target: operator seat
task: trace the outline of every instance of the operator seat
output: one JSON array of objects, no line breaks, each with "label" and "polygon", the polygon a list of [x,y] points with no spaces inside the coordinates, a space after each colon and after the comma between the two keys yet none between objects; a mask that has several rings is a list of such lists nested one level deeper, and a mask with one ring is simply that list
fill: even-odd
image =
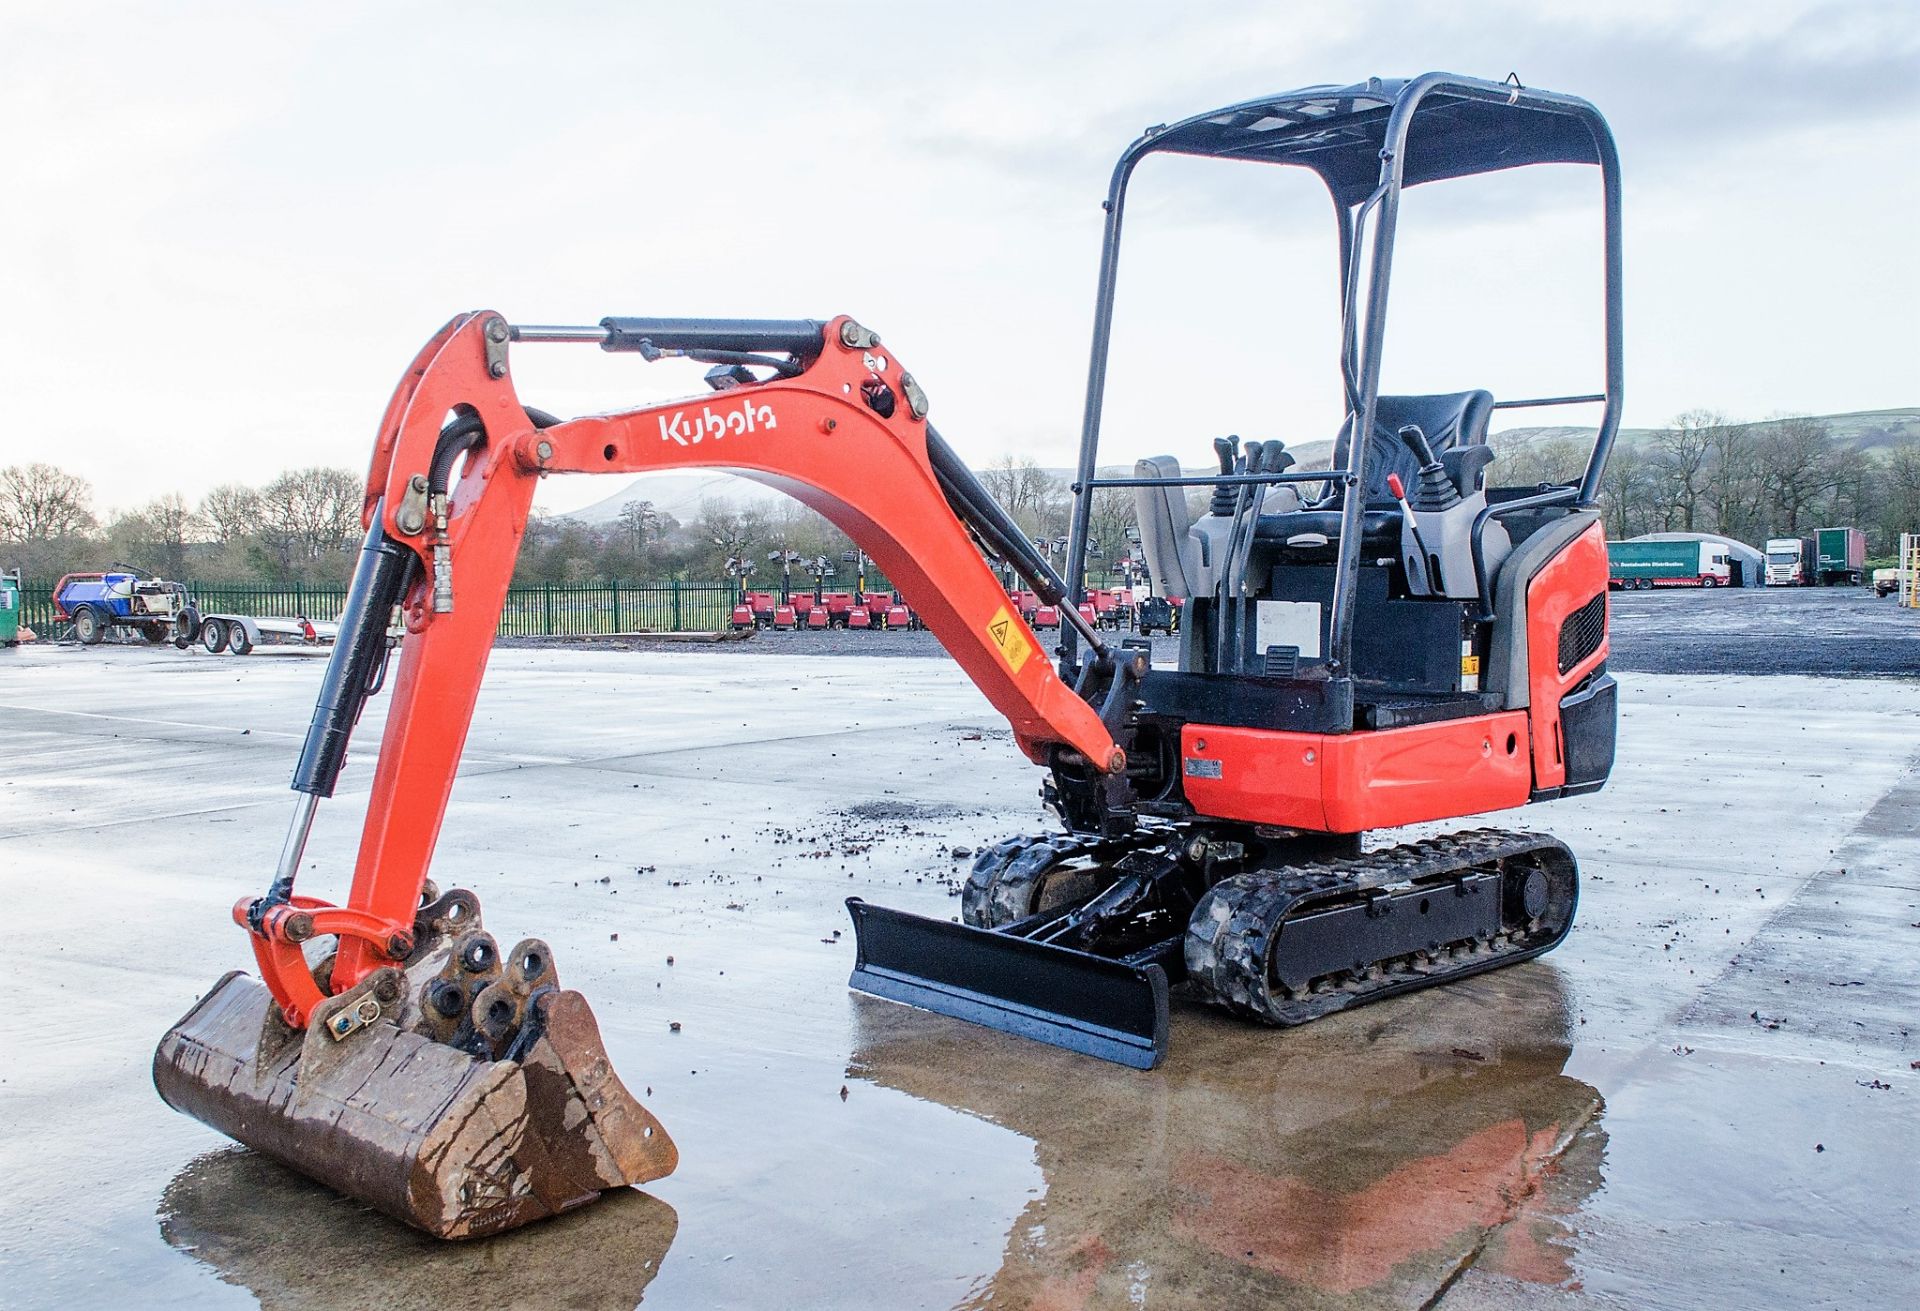
[{"label": "operator seat", "polygon": [[[1405,487],[1414,487],[1419,465],[1397,434],[1401,428],[1418,425],[1464,497],[1478,487],[1477,477],[1462,478],[1460,470],[1491,460],[1492,452],[1485,442],[1494,404],[1492,395],[1483,389],[1449,394],[1396,396],[1381,395],[1377,398],[1375,428],[1368,451],[1367,504],[1394,504],[1387,486],[1388,474],[1398,473]],[[1335,441],[1334,466],[1345,462],[1350,423]],[[1466,454],[1478,447],[1485,455]]]},{"label": "operator seat", "polygon": [[[1377,397],[1375,423],[1368,452],[1367,490],[1362,518],[1362,548],[1377,555],[1398,556],[1402,550],[1402,515],[1386,483],[1395,472],[1409,489],[1417,485],[1419,464],[1397,433],[1408,424],[1419,426],[1463,499],[1482,491],[1485,470],[1494,453],[1485,442],[1494,400],[1485,389],[1457,393]],[[1208,594],[1220,583],[1215,574],[1223,525],[1212,519],[1195,526],[1183,487],[1158,482],[1135,490],[1141,545],[1156,591],[1172,599]],[[1331,561],[1337,553],[1343,495],[1339,488],[1309,508],[1300,508],[1297,492],[1291,486],[1269,489],[1254,524],[1253,544],[1269,562],[1320,563]],[[1138,460],[1134,472],[1138,478],[1168,480],[1180,477],[1180,462],[1170,455]],[[1331,467],[1345,464],[1352,425],[1349,419],[1336,438]],[[1451,572],[1469,573],[1463,565]]]},{"label": "operator seat", "polygon": [[[1367,475],[1363,519],[1363,542],[1393,555],[1398,549],[1402,517],[1386,480],[1396,472],[1407,489],[1416,486],[1419,463],[1398,436],[1400,428],[1414,424],[1421,429],[1462,497],[1470,497],[1483,486],[1485,468],[1495,454],[1485,442],[1494,400],[1485,389],[1457,393],[1377,397],[1375,426],[1367,453]],[[1313,553],[1334,548],[1339,535],[1344,494],[1337,488],[1314,507],[1280,515],[1262,515],[1256,527],[1256,542]],[[1347,462],[1352,423],[1350,417],[1337,436],[1330,467],[1340,467]]]}]

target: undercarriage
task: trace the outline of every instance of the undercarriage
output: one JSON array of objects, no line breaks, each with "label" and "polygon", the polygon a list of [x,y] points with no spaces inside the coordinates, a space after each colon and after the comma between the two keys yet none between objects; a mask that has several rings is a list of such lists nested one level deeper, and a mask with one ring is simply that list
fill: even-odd
[{"label": "undercarriage", "polygon": [[1571,928],[1577,897],[1577,862],[1564,844],[1544,835],[1481,828],[1363,852],[1358,839],[1299,834],[1265,836],[1237,825],[1149,826],[1123,838],[1040,835],[1003,841],[979,852],[964,889],[962,926],[848,902],[860,932],[855,987],[1145,1069],[1166,1056],[1169,988],[1253,1020],[1280,1026],[1299,1025],[1344,1009],[1515,963],[1552,949]]}]

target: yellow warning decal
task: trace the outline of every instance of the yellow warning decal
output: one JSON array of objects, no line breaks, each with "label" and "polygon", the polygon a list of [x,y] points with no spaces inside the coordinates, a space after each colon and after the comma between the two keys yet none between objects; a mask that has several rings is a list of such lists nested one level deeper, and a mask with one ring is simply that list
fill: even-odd
[{"label": "yellow warning decal", "polygon": [[1032,654],[1033,646],[1026,636],[1022,626],[1007,607],[1002,606],[987,626],[987,633],[992,643],[1013,672],[1017,674]]},{"label": "yellow warning decal", "polygon": [[1466,675],[1477,675],[1480,671],[1481,660],[1478,656],[1468,655],[1461,658],[1461,674]]}]

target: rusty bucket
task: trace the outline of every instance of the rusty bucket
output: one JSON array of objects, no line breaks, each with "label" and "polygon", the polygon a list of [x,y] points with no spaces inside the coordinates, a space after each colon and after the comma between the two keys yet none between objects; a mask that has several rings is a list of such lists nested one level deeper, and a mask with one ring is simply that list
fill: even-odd
[{"label": "rusty bucket", "polygon": [[591,1009],[580,993],[561,989],[546,943],[529,938],[503,958],[480,925],[477,899],[455,890],[421,911],[419,946],[404,967],[384,968],[318,1007],[304,1031],[288,1026],[265,985],[237,971],[226,976],[162,1037],[154,1059],[155,1086],[170,1106],[352,1197],[442,1239],[496,1234],[594,1201],[604,1190],[657,1180],[674,1170],[678,1152],[656,1119],[632,1095],[614,1072]]}]

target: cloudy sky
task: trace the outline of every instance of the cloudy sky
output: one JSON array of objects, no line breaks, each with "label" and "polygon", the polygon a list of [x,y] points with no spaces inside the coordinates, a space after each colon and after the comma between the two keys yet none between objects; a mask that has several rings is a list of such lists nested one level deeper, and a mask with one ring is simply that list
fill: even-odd
[{"label": "cloudy sky", "polygon": [[[1145,126],[1276,89],[1441,68],[1582,94],[1611,117],[1627,173],[1628,424],[1653,424],[1698,405],[1744,417],[1920,405],[1920,8],[1910,0],[1525,3],[918,4],[53,4],[0,0],[0,386],[14,418],[0,430],[0,464],[46,459],[90,478],[104,510],[314,463],[363,466],[386,395],[420,343],[457,310],[491,307],[520,322],[591,322],[607,314],[823,317],[849,311],[876,329],[929,389],[944,433],[977,464],[1011,451],[1063,465],[1077,437],[1105,181],[1116,153]],[[1292,171],[1161,159],[1137,175],[1122,282],[1107,457],[1172,451],[1199,463],[1216,434],[1318,440],[1338,422],[1332,230],[1324,193]],[[1409,193],[1386,370],[1391,391],[1487,386],[1506,396],[1594,388],[1598,381],[1598,196],[1591,170],[1565,167]],[[521,347],[514,366],[523,399],[564,415],[698,391],[697,370],[579,348]],[[582,478],[542,490],[550,509],[594,502],[614,488]]]}]

